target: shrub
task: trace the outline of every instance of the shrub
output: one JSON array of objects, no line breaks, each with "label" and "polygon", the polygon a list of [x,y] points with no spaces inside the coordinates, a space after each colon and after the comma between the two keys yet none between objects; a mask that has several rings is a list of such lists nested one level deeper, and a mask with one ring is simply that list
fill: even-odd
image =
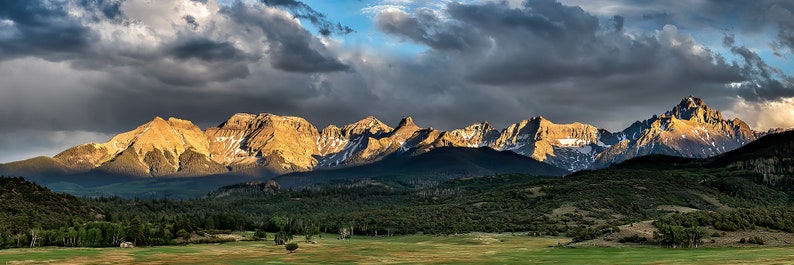
[{"label": "shrub", "polygon": [[214,237],[202,238],[201,238],[194,240],[189,241],[189,243],[196,244],[200,244],[221,243],[233,242],[237,241],[233,238],[223,238],[212,236]]},{"label": "shrub", "polygon": [[187,240],[188,239],[190,238],[190,233],[188,232],[184,229],[179,229],[176,234],[177,236]]},{"label": "shrub", "polygon": [[634,235],[620,239],[618,242],[623,243],[645,243],[649,240],[648,239],[647,237],[641,237],[637,234],[634,234]]},{"label": "shrub", "polygon": [[202,230],[202,232],[212,235],[225,234],[231,234],[232,232],[232,230],[226,229],[204,229],[206,230]]},{"label": "shrub", "polygon": [[289,243],[285,245],[285,249],[291,253],[295,253],[293,252],[299,248],[299,247],[297,243]]},{"label": "shrub", "polygon": [[265,231],[257,230],[253,233],[252,239],[256,241],[261,240],[266,240],[267,238],[267,234]]},{"label": "shrub", "polygon": [[747,243],[762,245],[765,244],[765,241],[761,238],[757,236],[753,236],[749,238],[748,237]]}]

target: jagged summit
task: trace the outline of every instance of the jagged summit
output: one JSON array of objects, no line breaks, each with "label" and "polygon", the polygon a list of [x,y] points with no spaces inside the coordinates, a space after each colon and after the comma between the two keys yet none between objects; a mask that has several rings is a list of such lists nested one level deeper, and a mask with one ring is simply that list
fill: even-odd
[{"label": "jagged summit", "polygon": [[219,125],[218,126],[218,127],[229,128],[241,128],[246,125],[252,120],[258,116],[254,114],[244,113],[237,113],[235,114],[234,114],[228,119]]},{"label": "jagged summit", "polygon": [[659,154],[676,156],[702,158],[717,155],[735,149],[764,135],[764,133],[754,131],[745,123],[738,119],[724,120],[720,112],[712,109],[701,99],[693,96],[682,98],[680,103],[662,115],[655,115],[650,119],[640,122],[636,122],[623,131],[617,134],[617,138],[622,141],[598,155],[596,167],[603,167],[635,157],[652,154]]},{"label": "jagged summit", "polygon": [[404,127],[418,127],[414,122],[412,117],[408,116],[407,116],[402,119],[401,120],[398,125],[397,128]]},{"label": "jagged summit", "polygon": [[393,129],[373,116],[369,116],[354,123],[346,125],[342,128],[342,132],[344,136],[348,137],[358,135],[362,135],[366,133],[374,135],[384,133],[390,133]]},{"label": "jagged summit", "polygon": [[675,107],[671,110],[667,112],[662,116],[673,117],[683,120],[690,120],[703,123],[713,123],[722,121],[723,117],[719,111],[712,110],[702,99],[692,96],[690,96],[685,98]]},{"label": "jagged summit", "polygon": [[499,132],[492,127],[486,122],[478,122],[480,123],[475,123],[460,129],[456,129],[452,131],[443,133],[439,139],[440,143],[435,144],[441,146],[468,147],[472,148],[477,147],[489,146],[492,145],[499,136]]},{"label": "jagged summit", "polygon": [[458,130],[469,131],[485,131],[496,130],[486,121],[482,121],[484,122],[478,122],[465,127]]},{"label": "jagged summit", "polygon": [[499,150],[508,150],[543,161],[570,171],[577,171],[591,167],[597,153],[603,150],[605,146],[601,138],[600,130],[594,126],[577,122],[568,124],[557,124],[541,116],[536,116],[511,125],[504,129],[490,147]]},{"label": "jagged summit", "polygon": [[421,130],[421,127],[417,126],[413,121],[412,117],[409,116],[402,118],[398,125],[391,133],[391,137],[399,141],[403,142],[409,138],[417,131]]}]

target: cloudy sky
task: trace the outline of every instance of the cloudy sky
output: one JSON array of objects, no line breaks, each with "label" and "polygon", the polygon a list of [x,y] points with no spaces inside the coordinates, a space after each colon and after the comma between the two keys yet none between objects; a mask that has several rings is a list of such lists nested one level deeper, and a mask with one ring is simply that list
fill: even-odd
[{"label": "cloudy sky", "polygon": [[579,121],[616,131],[633,122],[666,111],[687,95],[698,96],[729,118],[739,117],[757,129],[794,126],[794,0],[703,0],[681,1],[626,0],[458,0],[260,0],[5,0],[0,2],[0,163],[41,155],[52,155],[71,146],[92,141],[103,142],[115,134],[135,128],[157,116],[187,118],[202,127],[215,126],[236,112],[263,112],[304,117],[317,126],[351,123],[371,114],[394,126],[402,116],[412,116],[420,126],[451,129],[486,120],[498,128],[538,114],[560,123]]}]

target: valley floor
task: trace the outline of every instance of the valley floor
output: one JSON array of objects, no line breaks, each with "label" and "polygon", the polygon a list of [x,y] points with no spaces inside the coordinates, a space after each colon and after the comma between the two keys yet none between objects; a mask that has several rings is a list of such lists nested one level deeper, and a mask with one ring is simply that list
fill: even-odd
[{"label": "valley floor", "polygon": [[470,264],[494,263],[501,264],[790,264],[794,259],[794,247],[768,247],[669,249],[650,247],[593,247],[559,248],[553,246],[570,239],[559,237],[529,237],[521,235],[476,233],[454,236],[433,236],[419,235],[388,237],[355,237],[348,241],[340,241],[330,234],[316,238],[316,244],[298,242],[301,247],[294,253],[290,254],[281,246],[276,246],[270,241],[152,247],[124,249],[120,248],[45,248],[0,250],[0,264],[251,264],[352,263],[371,264],[375,263]]}]

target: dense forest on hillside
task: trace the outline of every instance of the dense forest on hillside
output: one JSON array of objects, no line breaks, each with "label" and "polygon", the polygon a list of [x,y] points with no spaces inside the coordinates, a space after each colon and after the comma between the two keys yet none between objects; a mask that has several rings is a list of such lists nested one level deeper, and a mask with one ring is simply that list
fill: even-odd
[{"label": "dense forest on hillside", "polygon": [[[0,247],[15,247],[43,245],[46,240],[66,242],[74,237],[70,228],[77,227],[84,227],[86,223],[103,217],[103,211],[99,210],[95,203],[69,195],[55,193],[44,187],[39,186],[20,177],[0,177]],[[52,234],[57,231],[61,234],[56,236]]]},{"label": "dense forest on hillside", "polygon": [[[81,198],[55,193],[19,178],[2,178],[2,207],[0,223],[0,247],[40,246],[116,246],[123,241],[131,241],[138,245],[176,244],[198,236],[213,242],[211,234],[239,231],[262,231],[258,237],[283,243],[295,235],[311,235],[321,232],[376,236],[420,233],[444,235],[475,231],[490,232],[519,232],[531,235],[568,235],[577,241],[591,239],[617,230],[617,226],[643,220],[658,219],[659,235],[655,240],[669,246],[685,246],[684,238],[696,239],[704,227],[721,230],[748,230],[761,227],[791,232],[793,228],[790,189],[766,182],[752,172],[733,169],[699,167],[691,161],[664,157],[637,159],[605,170],[579,172],[562,178],[532,176],[516,174],[466,178],[443,182],[403,183],[397,181],[364,179],[296,189],[281,189],[274,183],[245,183],[223,187],[202,198],[189,200],[101,198]],[[673,214],[663,206],[669,205],[704,210],[691,214]],[[755,212],[768,213],[757,218]]]}]

